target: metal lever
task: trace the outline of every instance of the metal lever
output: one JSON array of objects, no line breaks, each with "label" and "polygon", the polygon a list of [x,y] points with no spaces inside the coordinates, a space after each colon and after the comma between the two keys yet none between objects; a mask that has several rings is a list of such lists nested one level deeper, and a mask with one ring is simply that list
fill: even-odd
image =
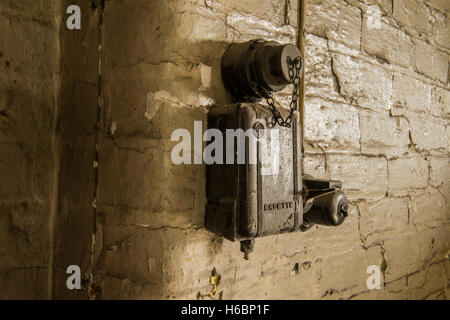
[{"label": "metal lever", "polygon": [[308,178],[303,179],[305,193],[304,222],[304,226],[310,226],[314,224],[333,226],[339,226],[344,221],[348,214],[348,201],[344,192],[340,190],[343,184],[339,181],[331,180],[324,180]]}]

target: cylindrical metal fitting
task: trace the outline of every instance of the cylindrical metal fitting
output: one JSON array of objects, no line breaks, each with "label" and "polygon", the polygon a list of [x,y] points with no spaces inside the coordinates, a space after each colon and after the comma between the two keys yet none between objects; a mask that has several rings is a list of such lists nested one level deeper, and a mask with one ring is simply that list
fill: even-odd
[{"label": "cylindrical metal fitting", "polygon": [[314,200],[312,208],[304,215],[304,219],[307,223],[311,224],[312,223],[321,225],[336,226],[340,225],[345,219],[348,214],[348,201],[343,191],[337,190],[338,191],[331,192],[318,197]]},{"label": "cylindrical metal fitting", "polygon": [[227,90],[235,97],[242,100],[254,100],[267,97],[270,92],[282,90],[287,85],[291,83],[289,72],[289,63],[300,57],[300,64],[303,69],[303,60],[300,52],[297,47],[291,44],[287,44],[283,45],[275,41],[253,40],[248,42],[235,44],[231,44],[225,52],[222,58],[222,79]]}]

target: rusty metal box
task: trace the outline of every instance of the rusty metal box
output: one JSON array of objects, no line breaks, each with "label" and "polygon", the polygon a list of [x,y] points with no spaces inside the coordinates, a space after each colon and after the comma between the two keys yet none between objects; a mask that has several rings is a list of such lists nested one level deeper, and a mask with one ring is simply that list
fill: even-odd
[{"label": "rusty metal box", "polygon": [[[303,215],[301,155],[301,126],[298,113],[294,113],[291,129],[274,125],[273,113],[266,107],[258,104],[249,103],[222,107],[215,107],[210,110],[208,117],[208,128],[220,130],[223,136],[223,155],[232,152],[231,157],[233,161],[224,161],[224,164],[216,163],[207,166],[207,194],[208,202],[206,210],[206,228],[211,231],[233,241],[251,240],[258,237],[296,231],[300,229],[303,223]],[[243,137],[235,132],[245,132],[245,147],[238,141]],[[234,132],[235,136],[229,137]]]}]

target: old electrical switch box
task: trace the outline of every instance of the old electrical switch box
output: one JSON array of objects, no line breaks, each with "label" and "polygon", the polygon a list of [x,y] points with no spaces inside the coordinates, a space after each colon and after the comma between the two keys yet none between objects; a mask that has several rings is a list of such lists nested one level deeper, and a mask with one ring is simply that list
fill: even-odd
[{"label": "old electrical switch box", "polygon": [[[246,258],[253,249],[254,238],[303,230],[314,224],[336,226],[341,224],[347,215],[348,203],[339,181],[319,180],[303,175],[301,168],[302,133],[297,104],[297,93],[304,62],[297,47],[259,40],[254,40],[246,43],[232,44],[225,53],[222,60],[222,78],[227,89],[237,99],[237,103],[229,106],[212,108],[208,115],[208,128],[220,133],[223,137],[219,152],[225,155],[226,160],[222,163],[213,163],[207,166],[207,189],[206,228],[211,231],[232,241],[241,241],[241,248]],[[271,92],[281,90],[290,83],[294,84],[294,91],[289,109],[276,108]],[[268,106],[261,104],[262,97],[267,100]]]},{"label": "old electrical switch box", "polygon": [[[233,148],[234,160],[232,164],[214,164],[207,167],[207,194],[209,203],[206,224],[209,229],[233,241],[238,240],[249,240],[257,237],[295,231],[301,227],[303,222],[302,177],[299,155],[294,154],[293,144],[301,143],[301,132],[297,114],[295,114],[292,128],[271,128],[273,116],[268,109],[256,104],[239,104],[232,107],[213,108],[209,115],[209,123],[211,127],[223,129],[225,139],[224,152],[229,148],[230,134],[235,141]],[[244,154],[246,162],[239,164],[240,153]],[[244,145],[238,141],[243,141]]]}]

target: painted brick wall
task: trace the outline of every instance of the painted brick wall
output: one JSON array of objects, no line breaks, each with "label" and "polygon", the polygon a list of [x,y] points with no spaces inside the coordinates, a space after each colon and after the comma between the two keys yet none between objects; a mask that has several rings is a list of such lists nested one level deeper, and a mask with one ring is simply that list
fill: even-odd
[{"label": "painted brick wall", "polygon": [[49,293],[47,289],[51,261],[50,252],[51,242],[50,221],[56,212],[54,197],[55,168],[57,167],[57,153],[54,147],[55,122],[57,111],[59,68],[59,26],[55,17],[59,15],[60,10],[58,5],[46,1],[6,0],[0,2],[0,295],[0,299],[35,298],[47,298]]},{"label": "painted brick wall", "polygon": [[[15,80],[33,88],[47,81],[52,85],[36,92],[61,99],[47,103],[49,117],[33,116],[37,140],[47,144],[57,138],[58,167],[48,152],[40,156],[20,156],[25,147],[36,148],[36,143],[17,133],[17,126],[8,126],[16,115],[26,127],[29,113],[10,111],[8,118],[0,113],[0,140],[10,151],[0,154],[0,173],[9,179],[0,181],[1,235],[0,254],[8,259],[0,261],[0,296],[9,293],[17,272],[24,274],[23,287],[33,281],[34,292],[19,288],[10,296],[43,297],[51,284],[52,296],[66,298],[182,298],[195,299],[211,292],[210,276],[214,267],[222,278],[215,299],[326,299],[375,298],[398,299],[447,298],[450,271],[449,250],[449,150],[450,88],[448,79],[450,44],[449,4],[446,0],[344,1],[309,0],[306,15],[305,166],[305,173],[318,177],[342,180],[351,202],[350,215],[339,228],[316,227],[306,232],[257,239],[250,261],[244,260],[237,244],[217,237],[204,229],[205,173],[204,165],[172,165],[170,154],[175,143],[170,140],[172,130],[183,127],[193,131],[193,120],[204,120],[211,105],[227,105],[232,101],[221,83],[219,71],[221,55],[229,43],[258,38],[295,43],[297,22],[297,0],[117,0],[79,1],[83,14],[82,30],[75,36],[50,28],[31,40],[28,51],[10,46],[11,39],[0,41],[0,68],[9,59],[11,67],[0,72],[2,93]],[[21,11],[18,6],[28,1],[5,1],[0,11],[15,38],[29,39],[26,25],[63,22],[65,8],[43,11],[44,1]],[[85,280],[83,292],[65,290],[65,265],[81,264]],[[368,265],[379,265],[383,272],[383,289],[370,291],[366,285]],[[60,87],[53,82],[55,57],[61,57]],[[290,89],[276,95],[276,100],[286,105]],[[54,122],[46,123],[58,113],[56,136],[52,136]],[[49,218],[52,200],[57,205],[54,219]],[[16,85],[11,94],[25,97]],[[39,49],[42,41],[47,44],[45,53]],[[12,101],[1,102],[11,111]],[[44,17],[37,22],[26,15]],[[36,214],[44,202],[42,217]],[[11,27],[14,20],[22,28]],[[54,183],[55,166],[59,177]],[[33,196],[46,189],[42,197]],[[14,79],[9,73],[18,70]]]},{"label": "painted brick wall", "polygon": [[[220,58],[228,43],[260,38],[295,43],[298,5],[295,1],[137,1],[112,1],[106,3],[103,31],[103,88],[104,110],[99,172],[97,233],[96,282],[105,298],[197,298],[211,291],[209,278],[214,267],[223,278],[216,298],[234,299],[257,298],[446,298],[449,269],[448,138],[449,97],[448,70],[449,35],[448,6],[445,1],[395,1],[394,8],[391,1],[309,1],[306,20],[305,172],[319,177],[341,179],[352,203],[350,216],[340,228],[319,227],[306,233],[292,234],[258,239],[250,261],[244,261],[238,245],[215,236],[203,228],[205,199],[205,167],[200,165],[172,165],[170,133],[177,128],[193,129],[193,120],[205,120],[209,105],[231,103],[219,78]],[[368,291],[366,268],[372,264],[382,266],[384,286],[382,290]],[[276,96],[280,102],[287,102],[288,90]]]}]

